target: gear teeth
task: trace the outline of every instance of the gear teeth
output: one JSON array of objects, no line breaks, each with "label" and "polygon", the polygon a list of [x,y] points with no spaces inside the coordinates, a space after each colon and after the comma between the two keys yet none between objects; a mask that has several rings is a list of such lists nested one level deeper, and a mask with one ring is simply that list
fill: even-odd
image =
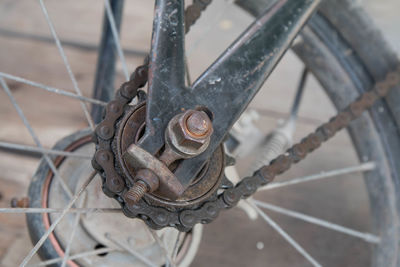
[{"label": "gear teeth", "polygon": [[225,176],[227,175],[223,175],[222,181],[221,182],[220,189],[229,189],[234,187],[233,183]]}]

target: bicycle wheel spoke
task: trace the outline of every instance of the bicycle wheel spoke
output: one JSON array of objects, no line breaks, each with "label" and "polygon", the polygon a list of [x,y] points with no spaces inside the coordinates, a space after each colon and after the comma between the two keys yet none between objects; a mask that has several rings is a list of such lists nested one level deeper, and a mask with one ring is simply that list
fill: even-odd
[{"label": "bicycle wheel spoke", "polygon": [[[76,231],[78,227],[79,222],[81,215],[82,214],[78,213],[75,216],[74,221],[72,225],[72,230],[70,233],[69,240],[68,240],[64,255],[61,267],[65,267],[67,263],[70,252],[74,237],[75,237]],[[78,205],[78,207],[81,207],[83,202],[83,197],[82,199]]]},{"label": "bicycle wheel spoke", "polygon": [[142,255],[138,252],[129,247],[123,243],[113,238],[108,234],[106,237],[107,238],[116,245],[121,248],[125,250],[132,255],[140,260],[147,265],[151,267],[158,267],[158,265],[152,262],[147,258]]},{"label": "bicycle wheel spoke", "polygon": [[[102,249],[98,249],[90,251],[80,253],[72,255],[67,259],[69,260],[73,260],[101,254],[116,251],[118,250],[114,248],[100,248]],[[50,265],[59,262],[63,260],[64,259],[60,257],[53,259],[44,261],[36,264],[30,265],[27,266],[31,267],[45,266]]]},{"label": "bicycle wheel spoke", "polygon": [[180,236],[182,232],[178,232],[178,233],[175,240],[172,252],[171,251],[171,262],[169,260],[165,265],[167,267],[171,267],[171,263],[172,262],[175,266],[176,264],[176,258],[178,250],[180,238]]},{"label": "bicycle wheel spoke", "polygon": [[[21,32],[19,31],[15,31],[8,29],[0,27],[0,36],[10,38],[20,39],[24,41],[34,41],[44,43],[54,43],[54,39],[46,35],[42,35],[38,34]],[[68,47],[86,52],[97,52],[99,49],[99,45],[91,43],[81,42],[69,39],[60,39],[60,41],[63,45],[63,47]],[[147,56],[148,52],[143,50],[131,49],[123,49],[124,55],[142,58]]]},{"label": "bicycle wheel spoke", "polygon": [[43,235],[24,259],[21,264],[22,265],[19,266],[24,267],[43,244],[48,237],[54,230],[55,228],[65,216],[74,204],[84,191],[96,175],[98,173],[94,170],[91,174],[78,191],[72,198],[58,218],[55,220]]},{"label": "bicycle wheel spoke", "polygon": [[301,78],[300,78],[298,86],[296,92],[295,98],[294,100],[291,108],[289,120],[297,120],[298,112],[303,94],[306,82],[308,75],[309,72],[307,68],[305,67],[302,72]]},{"label": "bicycle wheel spoke", "polygon": [[82,101],[83,101],[94,104],[104,106],[108,103],[102,101],[82,96],[73,93],[66,90],[56,88],[48,86],[32,81],[16,76],[0,72],[0,77],[6,78],[12,80],[19,82],[38,88],[54,93],[68,97]]},{"label": "bicycle wheel spoke", "polygon": [[[61,213],[65,210],[64,209],[56,208],[0,208],[0,213],[17,214],[38,213]],[[122,211],[121,209],[117,208],[70,208],[67,213],[79,213],[83,214],[106,213],[121,213]]]},{"label": "bicycle wheel spoke", "polygon": [[252,201],[248,200],[249,204],[252,205],[259,215],[273,228],[294,248],[302,255],[314,266],[321,267],[322,265],[320,264],[313,258],[290,236],[274,221],[265,213]]},{"label": "bicycle wheel spoke", "polygon": [[157,243],[160,248],[162,249],[167,261],[166,264],[168,265],[172,265],[170,266],[175,267],[175,265],[172,260],[168,253],[168,252],[164,244],[157,234],[153,229],[148,228],[148,229],[150,233]]},{"label": "bicycle wheel spoke", "polygon": [[187,56],[185,54],[185,74],[187,86],[190,87],[192,83],[191,77],[189,69],[189,65]]},{"label": "bicycle wheel spoke", "polygon": [[[176,240],[174,244],[173,250],[172,253],[172,260],[176,265],[176,259],[178,252],[179,248],[179,244],[181,240],[181,235],[183,235],[182,231],[181,233],[180,231],[177,235]],[[169,265],[167,266],[169,267]]]},{"label": "bicycle wheel spoke", "polygon": [[109,0],[104,0],[105,7],[107,15],[110,25],[114,40],[115,46],[121,62],[126,81],[129,81],[129,73],[126,62],[121,45],[118,31],[116,25],[113,13],[110,4]]},{"label": "bicycle wheel spoke", "polygon": [[[43,13],[49,26],[50,30],[63,61],[66,68],[69,76],[72,82],[74,88],[76,92],[79,96],[82,96],[82,93],[79,87],[70,65],[66,56],[63,48],[59,39],[57,35],[53,24],[50,18],[44,3],[43,0],[39,0]],[[88,108],[84,102],[81,102],[81,105],[84,112],[86,118],[91,129],[94,129],[94,123],[88,110]]]},{"label": "bicycle wheel spoke", "polygon": [[31,146],[0,141],[0,147],[16,150],[31,152],[36,152],[44,154],[61,156],[72,157],[76,157],[81,158],[90,159],[93,157],[90,155],[88,155],[75,152],[72,152],[57,150],[42,148]]},{"label": "bicycle wheel spoke", "polygon": [[379,243],[380,239],[378,236],[368,233],[358,231],[339,225],[317,218],[301,213],[283,208],[278,206],[263,202],[256,200],[252,200],[257,206],[291,217],[301,220],[330,229],[336,231],[355,237],[362,239],[367,242],[372,243]]},{"label": "bicycle wheel spoke", "polygon": [[[11,91],[6,83],[2,77],[0,77],[0,83],[8,96],[12,104],[16,110],[18,114],[22,120],[24,124],[27,129],[38,147],[43,149],[43,147],[37,136],[25,116],[22,110],[17,103],[11,92]],[[49,154],[43,154],[44,158],[56,177],[59,181],[61,185],[64,190],[68,195],[70,198],[72,195],[72,193],[58,172],[53,162],[48,155]]]},{"label": "bicycle wheel spoke", "polygon": [[[284,119],[286,118],[288,114],[287,113],[274,110],[263,107],[264,108],[259,108],[255,107],[254,109],[260,116],[267,117],[275,119]],[[308,117],[299,116],[298,115],[297,120],[302,122],[301,123],[310,125],[315,126],[320,125],[324,123],[324,121]]]},{"label": "bicycle wheel spoke", "polygon": [[292,179],[287,181],[281,182],[274,182],[263,187],[257,191],[261,191],[268,190],[288,186],[301,183],[324,179],[352,173],[362,172],[374,170],[376,168],[376,164],[373,162],[369,162],[350,167],[343,168],[312,175]]}]

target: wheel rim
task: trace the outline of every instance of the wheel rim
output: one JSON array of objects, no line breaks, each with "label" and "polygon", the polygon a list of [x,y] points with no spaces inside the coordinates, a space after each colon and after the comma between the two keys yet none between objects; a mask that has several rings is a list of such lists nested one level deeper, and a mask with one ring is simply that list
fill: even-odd
[{"label": "wheel rim", "polygon": [[[373,203],[378,203],[377,207],[384,207],[390,210],[390,212],[385,212],[382,215],[382,210],[377,210],[376,215],[375,216],[380,218],[384,217],[384,222],[388,222],[392,225],[388,227],[386,225],[381,225],[382,222],[378,221],[376,228],[389,230],[384,233],[392,241],[388,242],[388,247],[395,248],[396,246],[397,234],[393,234],[395,222],[397,222],[397,214],[393,189],[393,181],[389,178],[385,180],[384,188],[387,198],[382,200],[381,197],[376,194],[371,195],[371,199],[376,199]],[[388,164],[382,160],[386,157],[382,147],[381,149],[382,144],[376,144],[376,150],[379,151],[378,156],[371,155],[371,157],[382,162],[382,167],[374,173],[370,175],[368,173],[367,181],[370,191],[376,188],[376,174],[386,173],[390,177],[388,173]],[[371,137],[375,134],[374,123],[368,118],[364,118],[366,124],[372,129],[366,130],[367,127],[361,128],[360,125],[351,127],[350,131],[353,136],[357,136],[359,138],[363,133],[365,136],[365,140],[359,142],[358,153],[364,156],[366,151],[361,149],[362,143],[367,143],[372,138],[366,136],[368,135],[363,132],[369,132]],[[386,260],[393,263],[395,259],[390,252],[390,256],[386,254]],[[381,263],[381,259],[385,256],[378,256],[376,262]],[[339,95],[332,91],[331,96]],[[321,82],[329,82],[321,79]],[[388,253],[387,252],[380,252],[382,253]],[[345,92],[341,93],[345,95]],[[362,131],[359,129],[365,129]],[[392,253],[396,255],[396,252]]]}]

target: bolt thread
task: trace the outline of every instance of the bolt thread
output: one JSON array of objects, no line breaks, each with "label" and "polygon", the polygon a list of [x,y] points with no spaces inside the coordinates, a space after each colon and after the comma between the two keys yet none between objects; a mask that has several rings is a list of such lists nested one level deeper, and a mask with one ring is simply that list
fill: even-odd
[{"label": "bolt thread", "polygon": [[131,201],[134,203],[137,203],[145,194],[148,190],[148,189],[147,185],[143,182],[141,181],[137,181],[126,193],[126,197]]}]

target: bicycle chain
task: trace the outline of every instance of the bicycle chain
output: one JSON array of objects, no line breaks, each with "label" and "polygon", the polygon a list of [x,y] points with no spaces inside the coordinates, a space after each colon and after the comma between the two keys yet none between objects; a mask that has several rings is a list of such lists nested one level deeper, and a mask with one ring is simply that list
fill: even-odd
[{"label": "bicycle chain", "polygon": [[185,33],[189,32],[191,26],[195,24],[196,21],[200,18],[201,14],[207,7],[207,6],[211,4],[212,0],[193,0],[193,1],[192,5],[188,6],[185,11]]},{"label": "bicycle chain", "polygon": [[[116,198],[120,203],[125,214],[130,217],[139,217],[155,230],[168,226],[174,227],[181,231],[189,231],[196,223],[209,223],[215,219],[221,210],[234,207],[240,199],[248,198],[256,192],[258,188],[269,183],[278,175],[288,170],[292,164],[298,163],[323,143],[330,139],[340,130],[347,127],[352,121],[361,116],[364,111],[372,107],[377,100],[386,96],[391,89],[400,83],[400,67],[395,71],[388,74],[385,80],[377,83],[372,90],[361,95],[346,108],[299,142],[291,147],[283,154],[279,156],[268,165],[262,167],[253,174],[253,176],[242,179],[238,184],[227,189],[220,194],[205,202],[200,207],[193,209],[187,209],[176,212],[160,207],[155,207],[148,204],[142,199],[138,204],[128,207],[122,196],[128,189],[123,178],[116,171],[115,159],[112,150],[112,142],[116,131],[115,127],[118,120],[123,114],[129,103],[138,95],[139,89],[147,83],[148,68],[146,64],[137,68],[131,77],[130,81],[124,83],[116,93],[115,99],[107,104],[104,119],[96,128],[93,138],[96,144],[96,151],[92,163],[93,167],[99,172],[103,180],[103,192],[109,196]],[[194,23],[200,15],[190,17],[187,23]],[[201,4],[210,1],[194,1]],[[191,26],[186,26],[188,30]]]}]

